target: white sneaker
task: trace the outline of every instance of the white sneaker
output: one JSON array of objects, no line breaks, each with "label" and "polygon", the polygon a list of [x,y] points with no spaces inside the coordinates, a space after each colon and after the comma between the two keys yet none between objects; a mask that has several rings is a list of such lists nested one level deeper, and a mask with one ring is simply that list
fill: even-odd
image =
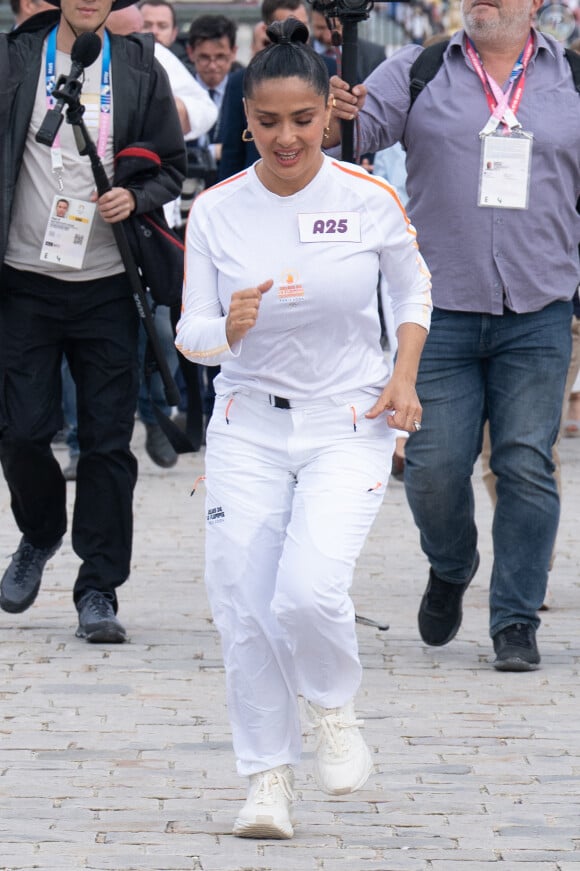
[{"label": "white sneaker", "polygon": [[350,793],[359,789],[364,785],[373,769],[371,753],[358,728],[364,722],[355,718],[353,702],[339,708],[325,709],[305,699],[306,712],[316,733],[317,741],[314,775],[320,789],[328,794],[337,795]]},{"label": "white sneaker", "polygon": [[233,835],[238,837],[272,839],[287,839],[292,838],[294,831],[290,815],[291,804],[294,797],[293,790],[294,778],[293,769],[287,764],[251,776],[247,800],[234,824]]}]

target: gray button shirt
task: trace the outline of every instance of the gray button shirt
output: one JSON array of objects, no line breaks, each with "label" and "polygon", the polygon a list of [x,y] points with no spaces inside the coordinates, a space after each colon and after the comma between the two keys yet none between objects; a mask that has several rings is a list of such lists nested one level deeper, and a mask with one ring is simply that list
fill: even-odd
[{"label": "gray button shirt", "polygon": [[444,56],[443,65],[409,111],[409,67],[422,49],[418,46],[406,46],[372,73],[365,83],[369,91],[360,118],[360,152],[375,151],[401,140],[407,149],[409,214],[417,229],[420,248],[432,273],[434,306],[447,309],[502,314],[504,303],[518,313],[537,311],[554,301],[571,299],[580,277],[578,246],[580,239],[580,217],[575,210],[580,191],[580,96],[575,90],[571,70],[559,42],[534,31],[535,44],[517,117],[524,129],[534,134],[528,210],[498,209],[477,206],[481,163],[479,134],[490,114],[482,84],[465,53],[463,30],[453,36]]}]

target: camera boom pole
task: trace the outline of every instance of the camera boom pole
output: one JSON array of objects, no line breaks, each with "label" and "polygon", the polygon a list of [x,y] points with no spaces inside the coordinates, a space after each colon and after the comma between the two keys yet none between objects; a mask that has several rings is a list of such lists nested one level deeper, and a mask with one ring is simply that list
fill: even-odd
[{"label": "camera boom pole", "polygon": [[[374,4],[374,0],[310,0],[313,10],[324,16],[332,35],[334,45],[341,45],[340,77],[348,84],[350,88],[359,83],[357,75],[358,57],[358,23],[367,19]],[[355,162],[354,136],[354,121],[341,120],[341,159],[348,162]],[[336,29],[335,20],[341,21],[341,33]]]},{"label": "camera boom pole", "polygon": [[[358,83],[357,79],[358,43],[358,21],[348,18],[344,21],[342,33],[342,77],[351,88]],[[353,163],[355,159],[354,140],[354,121],[341,120],[342,133],[341,142],[341,154],[342,160]]]}]

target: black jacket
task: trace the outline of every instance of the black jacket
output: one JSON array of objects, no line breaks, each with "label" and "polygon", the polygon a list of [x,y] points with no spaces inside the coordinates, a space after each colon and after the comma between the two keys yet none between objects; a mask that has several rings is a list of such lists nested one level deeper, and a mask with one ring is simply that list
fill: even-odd
[{"label": "black jacket", "polygon": [[[111,34],[111,69],[113,85],[113,124],[115,153],[137,141],[150,143],[161,158],[162,164],[157,176],[129,187],[136,198],[136,214],[146,212],[179,196],[186,167],[184,141],[167,76],[153,56],[153,38],[148,34],[121,37]],[[40,70],[43,42],[50,30],[58,23],[60,13],[51,11],[35,16],[18,29],[7,34],[0,34],[0,196],[0,264],[4,261],[13,197],[23,155],[27,133],[33,109]]]}]

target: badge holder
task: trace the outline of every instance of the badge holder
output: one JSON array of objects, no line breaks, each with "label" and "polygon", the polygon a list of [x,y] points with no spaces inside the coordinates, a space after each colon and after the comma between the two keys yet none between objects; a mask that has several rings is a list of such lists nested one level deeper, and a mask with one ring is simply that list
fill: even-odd
[{"label": "badge holder", "polygon": [[[36,136],[37,140],[42,144],[52,146],[62,122],[62,111],[66,104],[66,121],[73,126],[74,138],[80,155],[89,157],[97,191],[100,196],[112,189],[96,147],[89,134],[83,119],[84,107],[80,101],[82,83],[70,76],[60,78],[53,93],[56,102],[55,107],[49,111]],[[153,357],[163,383],[166,401],[169,406],[177,406],[180,400],[180,394],[161,348],[152,313],[149,307],[138,269],[130,249],[123,222],[111,224],[113,232],[130,285],[137,310],[149,341]],[[191,451],[192,447],[184,434],[175,426],[178,434],[188,443],[187,448],[184,442],[180,450],[174,445],[178,453]]]},{"label": "badge holder", "polygon": [[481,150],[478,206],[483,207],[518,209],[524,210],[528,208],[531,169],[531,159],[533,140],[533,134],[519,129],[510,131],[509,135],[495,133],[481,136]]}]

